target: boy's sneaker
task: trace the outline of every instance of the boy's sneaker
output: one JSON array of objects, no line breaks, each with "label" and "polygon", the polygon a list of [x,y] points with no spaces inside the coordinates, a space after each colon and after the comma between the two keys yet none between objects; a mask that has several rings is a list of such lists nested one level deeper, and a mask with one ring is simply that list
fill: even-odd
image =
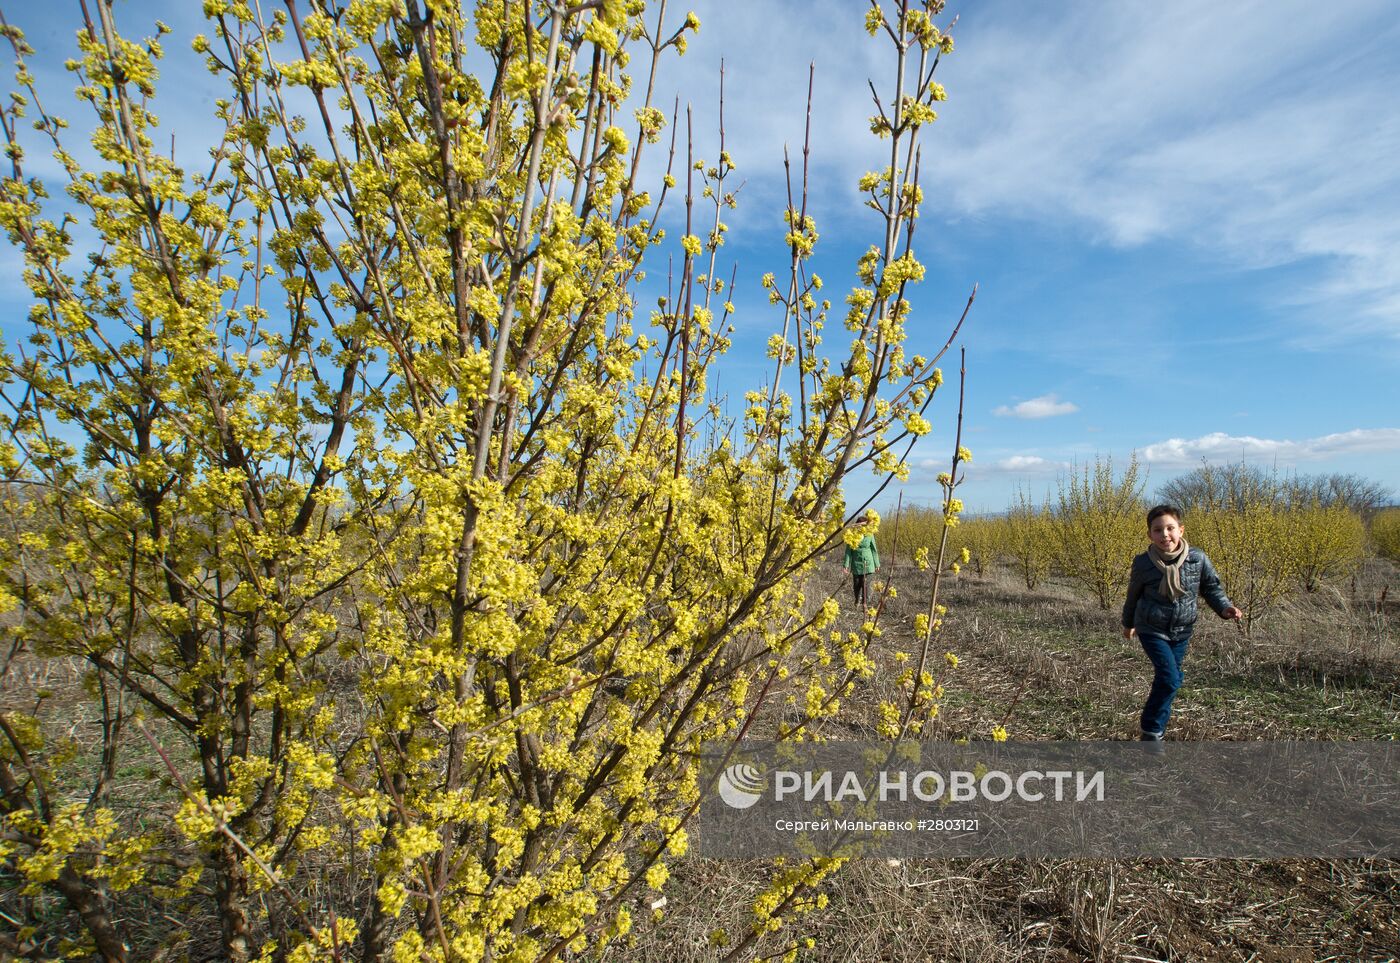
[{"label": "boy's sneaker", "polygon": [[1165,754],[1165,745],[1163,741],[1164,733],[1148,732],[1150,731],[1141,731],[1140,740],[1143,744],[1143,749],[1150,755],[1161,755]]}]

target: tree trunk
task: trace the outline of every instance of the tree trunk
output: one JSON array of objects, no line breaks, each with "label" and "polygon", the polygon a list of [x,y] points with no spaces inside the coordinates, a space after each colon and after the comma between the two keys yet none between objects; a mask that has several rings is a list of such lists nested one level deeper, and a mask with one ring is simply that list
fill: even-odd
[{"label": "tree trunk", "polygon": [[128,963],[127,948],[107,911],[99,891],[84,879],[70,866],[65,866],[55,881],[55,885],[78,914],[94,940],[99,955],[105,963]]},{"label": "tree trunk", "polygon": [[216,857],[216,878],[215,893],[220,920],[222,945],[227,963],[246,963],[251,957],[250,923],[247,908],[248,883],[246,870],[232,841],[221,838]]}]

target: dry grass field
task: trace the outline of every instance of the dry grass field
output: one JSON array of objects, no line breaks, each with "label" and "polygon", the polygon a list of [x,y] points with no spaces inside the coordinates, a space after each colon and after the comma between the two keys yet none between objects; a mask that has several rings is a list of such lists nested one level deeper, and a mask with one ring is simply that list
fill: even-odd
[{"label": "dry grass field", "polygon": [[[1400,960],[1400,864],[1385,860],[1101,860],[855,860],[821,886],[829,903],[738,958],[750,961],[782,948],[779,937],[813,940],[798,958],[825,961],[965,961],[971,963],[1106,961],[1228,961],[1246,963]],[[1169,739],[1394,739],[1400,732],[1400,615],[1395,599],[1400,571],[1390,562],[1370,559],[1352,582],[1293,598],[1245,638],[1235,626],[1205,613],[1193,641]],[[1116,611],[1106,611],[1055,581],[1029,593],[1007,572],[990,570],[980,579],[966,572],[943,585],[949,613],[942,645],[959,656],[959,667],[943,676],[947,691],[938,736],[983,738],[1003,718],[1013,740],[1133,738],[1151,670],[1138,645],[1120,638]],[[641,963],[698,963],[726,958],[713,932],[744,933],[767,865],[695,858],[675,868],[661,917],[637,925],[631,947],[613,946],[600,959]],[[891,578],[898,591],[883,611],[882,669],[847,701],[850,737],[873,736],[872,711],[890,674],[894,645],[913,636],[913,615],[927,602],[927,576],[909,567],[896,568]],[[822,570],[820,591],[850,594],[835,564]]]},{"label": "dry grass field", "polygon": [[[853,860],[820,887],[828,903],[732,958],[747,961],[779,956],[792,939],[813,941],[797,958],[824,961],[1023,963],[1186,961],[1249,963],[1394,961],[1400,958],[1400,863],[1384,860],[901,860]],[[1393,563],[1373,559],[1347,584],[1292,598],[1245,638],[1235,626],[1207,615],[1197,627],[1169,739],[1395,739],[1400,727],[1400,572]],[[1030,593],[1006,570],[990,569],[981,578],[966,570],[942,586],[949,613],[937,654],[950,649],[960,657],[956,670],[938,662],[946,692],[935,738],[987,738],[992,726],[1004,722],[1012,740],[1131,739],[1151,671],[1137,644],[1119,636],[1116,615],[1054,579]],[[652,913],[653,894],[638,898],[631,937],[587,957],[595,963],[699,963],[725,959],[729,951],[713,935],[747,933],[754,899],[770,875],[771,865],[689,857],[674,866],[661,913]],[[927,605],[927,574],[901,564],[891,574],[898,593],[884,604],[876,673],[845,700],[844,712],[825,729],[834,738],[875,738],[874,707],[893,693],[896,648],[912,644],[914,615]],[[176,946],[148,959],[217,959],[214,923],[167,906],[136,902],[122,907],[124,922],[140,944]],[[89,743],[95,730],[83,720],[82,668],[65,660],[20,660],[0,698],[8,708],[33,710],[36,693],[72,709],[72,736]],[[109,801],[139,824],[153,784],[172,794],[155,756],[135,746]],[[807,595],[812,606],[833,591],[846,607],[850,589],[838,564],[826,563]],[[326,866],[327,886],[356,886],[355,875]],[[770,733],[778,713],[757,719],[752,735]],[[0,909],[19,915],[14,892],[0,895]],[[44,896],[56,926],[64,907]],[[844,613],[841,626],[856,629],[855,616]],[[172,873],[185,864],[172,852]]]}]

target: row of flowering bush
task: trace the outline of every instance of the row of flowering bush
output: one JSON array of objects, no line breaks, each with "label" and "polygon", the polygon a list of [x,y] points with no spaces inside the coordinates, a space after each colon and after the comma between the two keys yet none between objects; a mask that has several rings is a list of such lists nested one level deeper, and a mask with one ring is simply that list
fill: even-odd
[{"label": "row of flowering bush", "polygon": [[[962,518],[949,535],[954,554],[966,551],[970,571],[980,577],[993,566],[1007,566],[1030,591],[1053,575],[1077,586],[1104,609],[1112,609],[1123,590],[1132,556],[1146,549],[1145,502],[1138,484],[1135,464],[1116,477],[1106,459],[1062,481],[1056,498],[1038,504],[1021,491],[1005,513]],[[1202,548],[1211,557],[1231,596],[1250,623],[1293,592],[1311,593],[1353,574],[1369,551],[1400,558],[1400,510],[1379,513],[1370,523],[1343,504],[1286,504],[1261,490],[1237,501],[1183,510],[1188,543]],[[883,552],[908,559],[923,546],[937,541],[944,519],[938,508],[906,507],[882,529]]]}]

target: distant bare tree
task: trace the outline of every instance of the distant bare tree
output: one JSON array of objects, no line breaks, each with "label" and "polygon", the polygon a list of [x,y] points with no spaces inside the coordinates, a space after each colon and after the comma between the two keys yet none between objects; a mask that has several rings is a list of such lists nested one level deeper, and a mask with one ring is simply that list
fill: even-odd
[{"label": "distant bare tree", "polygon": [[1356,474],[1330,473],[1295,477],[1285,484],[1286,495],[1290,504],[1318,504],[1324,507],[1340,505],[1360,514],[1366,514],[1389,503],[1392,493],[1384,485]]},{"label": "distant bare tree", "polygon": [[1159,501],[1172,504],[1187,511],[1214,508],[1235,508],[1261,500],[1272,502],[1278,497],[1279,485],[1275,475],[1258,467],[1241,464],[1219,466],[1203,465],[1164,484],[1158,490]]},{"label": "distant bare tree", "polygon": [[1205,464],[1166,483],[1158,489],[1158,498],[1187,510],[1211,508],[1233,509],[1260,500],[1283,506],[1317,505],[1323,507],[1341,505],[1363,515],[1389,503],[1392,494],[1384,485],[1356,474],[1326,473],[1280,477],[1276,471],[1242,463],[1220,466]]}]

